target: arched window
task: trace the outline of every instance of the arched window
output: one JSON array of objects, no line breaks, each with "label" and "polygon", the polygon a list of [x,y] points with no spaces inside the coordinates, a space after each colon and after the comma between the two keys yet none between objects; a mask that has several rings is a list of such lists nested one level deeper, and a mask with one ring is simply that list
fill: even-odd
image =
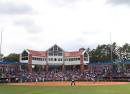
[{"label": "arched window", "polygon": [[20,59],[24,60],[28,60],[28,53],[25,51],[23,51],[22,56],[22,58]]},{"label": "arched window", "polygon": [[88,61],[88,55],[85,51],[84,56],[84,61]]},{"label": "arched window", "polygon": [[63,50],[59,47],[56,45],[52,46],[48,51],[48,55],[51,56],[62,56],[63,54]]}]

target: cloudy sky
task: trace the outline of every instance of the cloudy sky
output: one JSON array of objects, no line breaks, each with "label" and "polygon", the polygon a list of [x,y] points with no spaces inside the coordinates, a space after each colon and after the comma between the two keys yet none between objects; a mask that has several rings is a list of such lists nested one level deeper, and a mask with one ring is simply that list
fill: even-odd
[{"label": "cloudy sky", "polygon": [[130,43],[130,0],[0,0],[0,30],[3,31],[2,53],[6,55],[13,52],[18,53],[19,53],[24,49],[42,50],[46,50],[51,46],[55,44],[57,44],[66,50],[77,50],[81,47],[88,48],[88,47],[93,48],[100,44],[107,43],[105,44],[110,43],[110,33],[111,31],[112,40],[113,42],[117,42],[118,45],[121,45],[125,43]]}]

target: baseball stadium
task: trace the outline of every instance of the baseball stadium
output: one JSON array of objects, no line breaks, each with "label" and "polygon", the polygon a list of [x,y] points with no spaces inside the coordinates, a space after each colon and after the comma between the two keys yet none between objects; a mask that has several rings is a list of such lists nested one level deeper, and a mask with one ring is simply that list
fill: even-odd
[{"label": "baseball stadium", "polygon": [[0,0],[0,94],[130,94],[130,28],[130,0]]},{"label": "baseball stadium", "polygon": [[[66,51],[64,50],[56,44],[51,47],[45,51],[38,51],[27,49],[22,51],[19,56],[19,62],[17,62],[1,61],[0,66],[1,75],[0,80],[0,94],[65,94],[69,93],[78,94],[128,94],[130,93],[129,89],[130,85],[129,83],[130,79],[129,68],[129,63],[130,65],[129,59],[127,60],[121,59],[116,61],[92,62],[89,57],[91,57],[89,53],[86,49],[82,48],[76,51]],[[125,69],[122,69],[125,67],[118,66],[117,71],[116,69],[113,65],[114,62],[117,62],[122,64],[122,62],[126,65]],[[122,54],[122,57],[124,57],[124,54]],[[129,55],[126,56],[129,57]]]}]

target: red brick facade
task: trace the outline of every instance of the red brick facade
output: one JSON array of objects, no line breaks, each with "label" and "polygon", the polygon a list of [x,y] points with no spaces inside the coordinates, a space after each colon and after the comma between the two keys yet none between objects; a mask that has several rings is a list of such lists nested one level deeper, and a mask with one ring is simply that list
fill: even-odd
[{"label": "red brick facade", "polygon": [[83,71],[84,69],[83,57],[83,55],[80,55],[80,70]]},{"label": "red brick facade", "polygon": [[28,69],[29,72],[32,72],[32,56],[33,55],[29,54],[29,58]]}]

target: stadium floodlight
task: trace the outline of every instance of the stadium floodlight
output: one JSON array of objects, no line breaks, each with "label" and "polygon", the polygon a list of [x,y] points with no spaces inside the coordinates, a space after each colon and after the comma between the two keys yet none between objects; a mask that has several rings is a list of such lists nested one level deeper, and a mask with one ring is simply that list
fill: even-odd
[{"label": "stadium floodlight", "polygon": [[1,38],[0,43],[0,62],[4,61],[3,60],[2,48],[2,44],[3,34],[2,35],[3,31],[3,26],[1,29],[1,36],[0,40]]},{"label": "stadium floodlight", "polygon": [[110,54],[111,62],[113,62],[113,58],[112,51],[113,51],[112,46],[112,40],[111,31],[110,34],[110,52],[111,56]]}]

